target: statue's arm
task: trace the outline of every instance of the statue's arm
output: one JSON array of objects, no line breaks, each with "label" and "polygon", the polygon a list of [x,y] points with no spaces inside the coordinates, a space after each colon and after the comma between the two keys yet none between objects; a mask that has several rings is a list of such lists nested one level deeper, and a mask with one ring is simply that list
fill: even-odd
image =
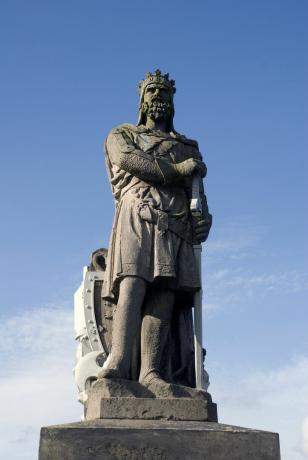
[{"label": "statue's arm", "polygon": [[173,165],[162,159],[155,159],[155,157],[137,148],[126,132],[119,130],[114,130],[108,135],[106,142],[106,153],[110,159],[111,163],[143,180],[158,183],[167,183],[176,182],[182,178],[182,176]]},{"label": "statue's arm", "polygon": [[200,179],[200,195],[202,210],[202,216],[200,220],[195,222],[195,229],[194,227],[196,238],[201,242],[203,242],[207,240],[212,224],[212,215],[210,214],[205,193],[204,192],[203,182],[201,178]]},{"label": "statue's arm", "polygon": [[[212,224],[212,216],[209,211],[206,194],[205,195],[203,179],[200,176],[199,181],[200,181],[199,186],[200,199],[201,203],[202,211],[202,216],[200,221],[196,223],[197,227],[195,230],[201,241],[205,241],[207,238],[211,228]],[[193,152],[193,157],[198,160],[203,162],[203,158],[201,153],[199,151],[197,143],[196,147]],[[207,169],[205,165],[206,171],[207,173]]]}]

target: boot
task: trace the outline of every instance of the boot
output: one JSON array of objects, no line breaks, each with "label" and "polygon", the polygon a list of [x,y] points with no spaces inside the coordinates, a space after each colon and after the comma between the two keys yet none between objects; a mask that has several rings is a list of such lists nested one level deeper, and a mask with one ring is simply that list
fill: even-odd
[{"label": "boot", "polygon": [[169,385],[161,378],[161,365],[162,357],[167,340],[170,326],[170,322],[154,316],[146,315],[142,319],[141,338],[141,366],[139,380],[140,383],[148,387],[155,382],[155,385],[162,385],[164,386]]},{"label": "boot", "polygon": [[130,379],[131,361],[133,344],[140,328],[141,308],[146,289],[146,284],[144,280],[136,277],[127,277],[121,280],[119,297],[113,320],[112,341],[111,352],[108,358],[104,363],[103,368],[99,374],[98,378],[120,379]]},{"label": "boot", "polygon": [[[155,316],[145,315],[142,322],[141,335],[141,367],[140,371],[139,382],[154,394],[158,398],[179,398],[183,397],[187,398],[194,397],[199,397],[199,394],[191,394],[192,389],[184,386],[166,382],[162,377],[161,373],[162,369],[161,368],[162,358],[168,337],[170,326],[170,320],[163,320]],[[201,395],[203,400],[203,395]]]}]

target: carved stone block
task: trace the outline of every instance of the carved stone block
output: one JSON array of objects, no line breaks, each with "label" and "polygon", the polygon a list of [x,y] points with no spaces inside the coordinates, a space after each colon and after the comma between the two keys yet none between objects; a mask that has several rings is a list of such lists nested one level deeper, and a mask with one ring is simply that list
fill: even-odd
[{"label": "carved stone block", "polygon": [[274,433],[214,423],[200,422],[158,421],[150,420],[96,420],[42,428],[40,443],[39,460],[113,460],[120,460],[124,459],[137,460],[268,460],[280,460],[279,441],[278,435]]},{"label": "carved stone block", "polygon": [[89,406],[87,410],[87,420],[102,419],[128,419],[159,420],[205,421],[210,421],[217,420],[216,405],[207,402],[189,398],[162,398],[158,399],[140,398],[101,398],[98,404],[96,403]]}]

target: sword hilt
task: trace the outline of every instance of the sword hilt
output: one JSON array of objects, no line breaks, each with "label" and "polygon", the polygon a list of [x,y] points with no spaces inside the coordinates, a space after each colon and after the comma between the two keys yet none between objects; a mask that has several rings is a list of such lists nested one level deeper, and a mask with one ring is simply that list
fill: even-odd
[{"label": "sword hilt", "polygon": [[190,204],[190,208],[191,212],[194,217],[201,217],[202,213],[202,207],[200,193],[200,177],[198,174],[194,174],[192,180],[192,195]]}]

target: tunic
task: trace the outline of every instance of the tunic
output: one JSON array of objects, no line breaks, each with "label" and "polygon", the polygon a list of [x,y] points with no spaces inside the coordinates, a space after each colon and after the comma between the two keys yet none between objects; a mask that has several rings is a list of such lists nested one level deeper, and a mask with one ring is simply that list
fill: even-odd
[{"label": "tunic", "polygon": [[[119,283],[126,276],[134,276],[141,277],[149,283],[159,283],[171,289],[193,292],[201,287],[193,249],[193,234],[192,217],[190,211],[191,185],[191,177],[182,179],[174,170],[171,165],[192,158],[201,159],[197,143],[178,134],[151,130],[144,127],[125,124],[113,129],[108,136],[105,145],[106,163],[113,194],[116,202],[116,210],[108,254],[103,292],[103,298],[117,302]],[[204,193],[202,197],[203,212],[208,212]]]}]

